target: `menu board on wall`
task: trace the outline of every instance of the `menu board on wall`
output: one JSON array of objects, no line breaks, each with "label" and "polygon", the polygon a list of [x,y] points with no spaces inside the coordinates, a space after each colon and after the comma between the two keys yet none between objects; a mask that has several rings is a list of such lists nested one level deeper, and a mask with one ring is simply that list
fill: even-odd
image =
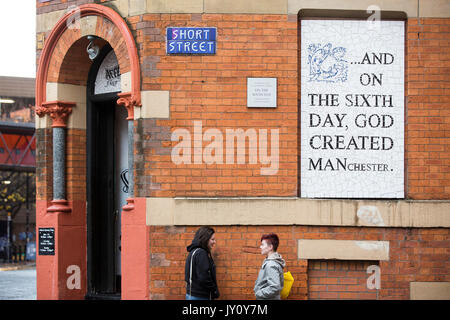
[{"label": "menu board on wall", "polygon": [[55,235],[54,233],[55,229],[53,228],[39,228],[38,236],[39,238],[38,237],[39,252],[38,250],[39,255],[55,255]]},{"label": "menu board on wall", "polygon": [[375,25],[365,20],[301,20],[301,196],[311,198],[404,198],[404,191],[404,21],[379,21]]}]

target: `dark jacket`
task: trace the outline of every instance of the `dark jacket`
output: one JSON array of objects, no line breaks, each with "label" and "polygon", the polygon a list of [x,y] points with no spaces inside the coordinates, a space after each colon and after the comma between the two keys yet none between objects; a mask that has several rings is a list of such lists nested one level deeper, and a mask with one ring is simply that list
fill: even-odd
[{"label": "dark jacket", "polygon": [[[214,262],[210,254],[197,243],[193,241],[192,244],[187,247],[188,255],[186,259],[185,270],[186,292],[192,296],[213,299],[219,298],[219,292],[216,279],[216,270]],[[190,287],[190,273],[191,257],[194,251],[196,252],[192,260],[192,287]]]}]

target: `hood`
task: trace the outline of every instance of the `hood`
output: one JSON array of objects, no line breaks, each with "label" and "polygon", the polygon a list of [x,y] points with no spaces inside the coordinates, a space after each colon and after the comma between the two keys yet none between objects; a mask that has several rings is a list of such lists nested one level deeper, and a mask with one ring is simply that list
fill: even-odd
[{"label": "hood", "polygon": [[186,247],[188,252],[190,252],[195,249],[198,248],[202,248],[197,240],[193,240],[191,244]]},{"label": "hood", "polygon": [[270,256],[266,258],[264,262],[270,261],[274,261],[278,263],[283,269],[286,265],[285,261],[282,257],[278,252],[275,252],[270,255]]}]

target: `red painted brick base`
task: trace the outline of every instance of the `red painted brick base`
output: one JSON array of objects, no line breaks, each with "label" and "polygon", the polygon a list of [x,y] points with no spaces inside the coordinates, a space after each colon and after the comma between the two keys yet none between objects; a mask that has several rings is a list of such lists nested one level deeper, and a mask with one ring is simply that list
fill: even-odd
[{"label": "red painted brick base", "polygon": [[[217,268],[217,277],[222,299],[254,299],[253,286],[263,259],[259,252],[260,237],[263,233],[274,232],[280,236],[280,244],[278,251],[286,261],[287,265],[286,271],[290,271],[295,279],[289,299],[303,300],[316,297],[317,288],[310,286],[317,284],[318,276],[317,272],[327,270],[329,280],[318,280],[325,285],[342,285],[342,287],[332,287],[334,298],[369,299],[410,299],[410,281],[450,281],[450,230],[445,228],[431,228],[427,229],[411,228],[328,227],[317,226],[215,226],[217,244],[213,254]],[[186,254],[186,246],[190,244],[198,227],[175,227],[150,227],[150,299],[184,299],[185,292],[184,269]],[[370,265],[378,264],[380,268],[381,286],[376,295],[366,289],[367,278],[371,275],[366,273],[368,262],[356,262],[334,261],[317,265],[317,261],[298,259],[298,246],[296,242],[300,239],[323,239],[389,241],[389,261],[370,261]],[[358,279],[357,283],[351,283],[350,277]],[[322,298],[330,297],[329,292]],[[339,277],[337,271],[344,272]]]},{"label": "red painted brick base", "polygon": [[374,300],[378,299],[378,290],[374,289],[369,289],[367,285],[367,280],[372,273],[367,274],[367,268],[372,265],[378,265],[378,262],[366,261],[312,260],[308,262],[308,296],[310,300],[323,299],[350,299],[355,300],[360,299],[369,300]]}]

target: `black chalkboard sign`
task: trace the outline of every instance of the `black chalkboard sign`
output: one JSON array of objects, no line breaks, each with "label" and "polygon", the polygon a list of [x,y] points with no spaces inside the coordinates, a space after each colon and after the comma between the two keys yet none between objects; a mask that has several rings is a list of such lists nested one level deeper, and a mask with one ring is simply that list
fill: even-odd
[{"label": "black chalkboard sign", "polygon": [[55,255],[55,243],[54,228],[39,228],[39,255]]}]

